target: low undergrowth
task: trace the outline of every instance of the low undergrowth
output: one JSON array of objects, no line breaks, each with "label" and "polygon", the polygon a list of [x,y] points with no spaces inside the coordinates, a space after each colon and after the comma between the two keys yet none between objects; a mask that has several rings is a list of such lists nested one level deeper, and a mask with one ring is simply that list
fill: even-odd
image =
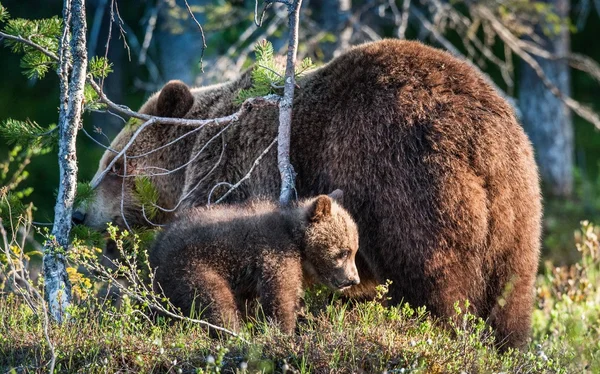
[{"label": "low undergrowth", "polygon": [[[510,351],[499,355],[494,348],[490,332],[482,322],[467,314],[463,316],[464,324],[452,331],[438,327],[423,310],[416,311],[406,306],[385,308],[372,301],[351,306],[336,300],[319,312],[307,314],[292,337],[283,335],[274,327],[262,322],[248,323],[243,335],[249,343],[236,338],[211,339],[204,328],[191,322],[167,320],[161,317],[151,320],[125,297],[119,309],[97,305],[81,305],[73,309],[71,322],[50,328],[50,338],[56,348],[56,372],[158,372],[189,373],[216,372],[365,373],[420,373],[565,372],[571,360],[565,360],[554,345],[544,344],[545,353],[535,348],[525,352]],[[43,337],[43,326],[38,316],[13,293],[0,299],[0,367],[4,373],[13,369],[17,372],[44,372],[50,354]]]},{"label": "low undergrowth", "polygon": [[[25,243],[36,241],[30,234],[32,205],[16,207],[13,200],[21,195],[16,182],[0,190],[0,350],[0,373],[27,373],[48,372],[54,358],[55,372],[64,373],[152,372],[191,373],[245,372],[338,373],[600,373],[600,258],[599,229],[585,221],[576,235],[577,249],[582,257],[574,266],[556,267],[547,262],[536,284],[536,303],[533,315],[532,340],[523,351],[498,352],[494,345],[493,334],[483,321],[465,312],[466,305],[456,305],[457,322],[444,324],[431,318],[424,308],[413,309],[407,305],[384,307],[381,302],[386,296],[387,285],[381,286],[379,300],[350,304],[319,289],[310,289],[305,298],[305,306],[295,334],[287,336],[260,318],[250,320],[237,337],[222,333],[220,338],[210,338],[206,328],[195,320],[181,316],[161,297],[148,288],[153,274],[148,268],[145,242],[152,240],[152,231],[133,234],[118,231],[112,226],[108,230],[120,255],[99,260],[97,247],[103,240],[81,227],[73,229],[73,248],[69,250],[70,274],[75,299],[67,322],[59,325],[47,321],[42,306],[43,280],[28,273],[30,256],[37,256],[36,251],[26,251]],[[115,303],[110,290],[119,290],[119,302]],[[47,233],[40,229],[39,234],[47,237]]]},{"label": "low undergrowth", "polygon": [[[532,340],[525,350],[499,353],[494,346],[493,335],[484,322],[465,312],[464,306],[456,304],[457,322],[445,328],[422,308],[414,309],[406,305],[384,307],[380,302],[387,292],[382,285],[380,300],[351,304],[332,297],[318,288],[307,293],[305,310],[294,335],[282,335],[277,328],[259,319],[251,319],[237,338],[224,334],[219,338],[211,338],[204,327],[189,319],[176,320],[151,313],[148,303],[136,298],[134,291],[144,294],[147,290],[129,286],[116,307],[109,296],[99,297],[88,277],[73,271],[73,279],[77,301],[70,310],[71,320],[63,325],[49,324],[49,339],[55,350],[57,373],[150,372],[195,373],[215,372],[371,373],[549,373],[600,372],[600,249],[596,227],[584,221],[575,241],[583,259],[574,266],[557,268],[547,264],[536,285],[537,300],[533,317]],[[44,319],[19,294],[6,288],[0,296],[0,371],[17,373],[46,372],[52,354],[44,335]],[[139,245],[121,253],[124,262],[107,268],[107,273],[118,273],[127,262],[144,260]],[[143,268],[134,267],[136,273],[143,274]],[[122,249],[125,245],[117,240]]]}]

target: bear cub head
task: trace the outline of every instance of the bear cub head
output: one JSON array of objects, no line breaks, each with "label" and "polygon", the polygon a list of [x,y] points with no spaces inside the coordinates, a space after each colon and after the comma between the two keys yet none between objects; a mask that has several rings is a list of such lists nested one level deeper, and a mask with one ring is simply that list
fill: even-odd
[{"label": "bear cub head", "polygon": [[306,229],[304,233],[304,244],[303,269],[309,283],[320,283],[337,290],[343,290],[360,283],[360,281],[355,262],[355,258],[359,244],[359,238],[357,226],[349,213],[336,202],[341,200],[343,194],[341,190],[337,190],[328,195],[322,195],[300,202],[300,211],[306,220]]}]

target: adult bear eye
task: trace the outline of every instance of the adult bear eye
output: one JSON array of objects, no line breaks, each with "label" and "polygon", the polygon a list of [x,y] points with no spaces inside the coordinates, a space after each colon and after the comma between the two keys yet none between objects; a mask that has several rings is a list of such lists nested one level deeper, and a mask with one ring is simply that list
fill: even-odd
[{"label": "adult bear eye", "polygon": [[117,163],[116,163],[111,167],[110,171],[115,174],[120,175],[121,173],[121,166]]}]

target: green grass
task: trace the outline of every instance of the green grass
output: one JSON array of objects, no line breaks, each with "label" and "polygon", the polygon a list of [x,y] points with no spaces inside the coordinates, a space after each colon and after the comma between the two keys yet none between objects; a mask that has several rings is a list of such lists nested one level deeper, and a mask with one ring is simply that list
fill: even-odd
[{"label": "green grass", "polygon": [[[319,289],[310,290],[305,298],[305,306],[295,334],[288,336],[281,334],[277,328],[259,319],[251,320],[240,334],[247,342],[231,337],[211,338],[204,328],[189,321],[177,321],[154,315],[141,305],[123,297],[118,309],[104,298],[84,295],[72,308],[70,321],[62,325],[51,324],[49,334],[56,351],[56,373],[152,372],[192,373],[213,372],[370,373],[561,373],[600,372],[600,245],[598,241],[599,230],[585,221],[575,238],[581,261],[570,267],[557,267],[547,264],[536,285],[537,297],[533,316],[532,341],[523,351],[497,352],[491,331],[482,321],[456,307],[457,322],[441,327],[442,323],[431,318],[423,308],[413,309],[406,305],[387,307],[376,301],[350,304],[334,298]],[[51,355],[43,333],[43,322],[16,293],[0,293],[0,372],[47,372]],[[85,277],[74,279],[76,287]],[[381,298],[385,298],[385,287],[382,288]],[[138,255],[132,252],[130,259]]]},{"label": "green grass", "polygon": [[[386,308],[374,303],[363,303],[350,307],[338,301],[320,312],[310,313],[300,322],[297,334],[290,336],[283,335],[274,327],[262,322],[251,323],[243,334],[250,340],[249,345],[235,338],[211,339],[203,328],[188,322],[175,322],[159,318],[150,322],[128,303],[119,310],[101,310],[91,306],[77,308],[72,322],[52,327],[49,334],[57,350],[57,372],[201,372],[236,371],[245,366],[249,372],[283,370],[284,364],[292,372],[390,372],[430,373],[455,372],[556,372],[560,362],[553,359],[546,361],[536,353],[510,352],[500,355],[493,347],[490,333],[484,325],[466,314],[465,325],[452,331],[440,328],[422,312],[416,312],[408,307]],[[12,294],[0,300],[0,367],[4,373],[14,367],[17,371],[32,372],[43,372],[49,359],[49,351],[44,341],[42,322],[19,298]]]}]

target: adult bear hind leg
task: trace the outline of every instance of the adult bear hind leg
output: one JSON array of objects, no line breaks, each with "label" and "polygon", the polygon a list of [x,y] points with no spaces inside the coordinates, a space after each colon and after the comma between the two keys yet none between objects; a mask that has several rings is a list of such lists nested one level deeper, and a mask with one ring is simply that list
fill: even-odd
[{"label": "adult bear hind leg", "polygon": [[521,348],[526,344],[531,332],[531,316],[534,300],[535,269],[529,272],[523,272],[520,274],[527,274],[519,276],[515,274],[508,276],[502,288],[502,294],[497,296],[489,302],[493,305],[489,318],[489,323],[495,331],[496,340],[496,344],[502,351],[510,347]]}]

